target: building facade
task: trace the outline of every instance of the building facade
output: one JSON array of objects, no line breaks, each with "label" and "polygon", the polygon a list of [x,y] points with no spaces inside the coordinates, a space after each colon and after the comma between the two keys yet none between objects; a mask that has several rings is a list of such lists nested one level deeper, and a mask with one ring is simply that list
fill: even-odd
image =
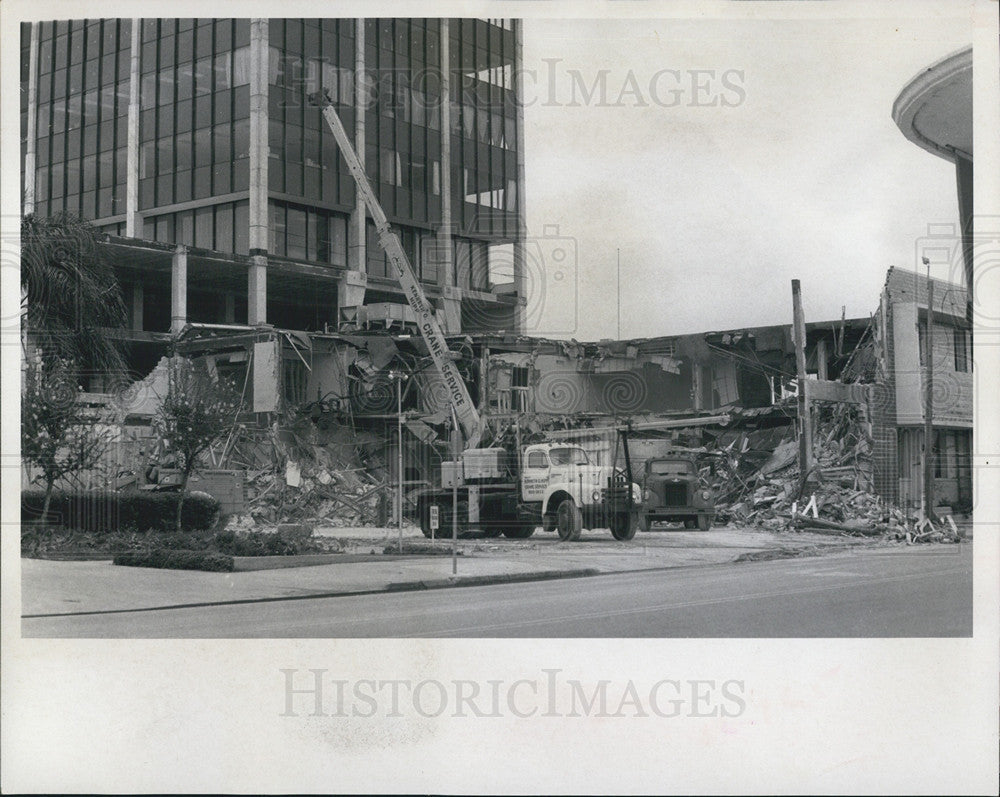
[{"label": "building facade", "polygon": [[971,329],[966,319],[967,295],[963,286],[933,279],[933,323],[928,327],[929,282],[925,276],[894,267],[888,273],[870,337],[859,353],[867,378],[875,384],[873,415],[875,486],[879,494],[895,504],[912,509],[920,507],[923,495],[924,429],[926,405],[928,357],[933,360],[932,415],[933,437],[929,451],[933,459],[934,495],[937,504],[968,512],[972,506],[972,442],[974,385]]},{"label": "building facade", "polygon": [[332,329],[368,304],[372,314],[406,315],[404,296],[391,274],[348,169],[310,93],[326,90],[349,133],[380,201],[447,332],[523,330],[524,186],[522,105],[519,99],[520,21],[495,19],[84,19],[27,24],[22,27],[21,116],[24,214],[79,214],[108,235],[104,248],[116,266],[130,312],[129,333],[138,371],[147,370],[141,352],[191,323],[276,326],[309,331]]}]

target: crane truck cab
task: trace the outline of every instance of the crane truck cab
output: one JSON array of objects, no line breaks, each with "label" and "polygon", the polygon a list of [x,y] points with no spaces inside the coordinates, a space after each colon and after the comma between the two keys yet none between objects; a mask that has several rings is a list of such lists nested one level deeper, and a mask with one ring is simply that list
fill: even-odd
[{"label": "crane truck cab", "polygon": [[637,484],[633,484],[630,502],[624,475],[618,469],[591,463],[586,451],[580,446],[562,443],[541,443],[526,447],[523,453],[520,482],[521,500],[526,504],[537,504],[544,531],[557,531],[562,540],[577,540],[583,528],[610,528],[616,540],[629,540],[635,535],[642,492]]}]

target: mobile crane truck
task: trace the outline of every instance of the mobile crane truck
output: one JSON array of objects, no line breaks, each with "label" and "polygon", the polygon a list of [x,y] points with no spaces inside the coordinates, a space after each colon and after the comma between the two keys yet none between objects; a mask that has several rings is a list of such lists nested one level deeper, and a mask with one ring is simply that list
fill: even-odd
[{"label": "mobile crane truck", "polygon": [[440,488],[425,489],[418,497],[418,507],[422,532],[428,537],[433,536],[433,517],[446,519],[440,524],[446,528],[450,525],[454,497],[457,492],[457,524],[460,529],[478,528],[489,536],[503,535],[510,538],[528,538],[540,525],[544,531],[556,531],[562,541],[577,541],[583,529],[609,528],[616,540],[632,540],[637,528],[641,496],[639,485],[632,483],[626,432],[620,429],[626,452],[626,468],[591,463],[587,453],[581,446],[563,442],[543,442],[520,447],[513,452],[500,447],[465,450],[457,460],[442,462]]},{"label": "mobile crane truck", "polygon": [[374,222],[379,243],[385,251],[415,316],[433,361],[445,385],[452,409],[465,437],[464,450],[457,459],[441,463],[441,489],[430,488],[417,497],[422,533],[431,538],[437,525],[455,525],[463,531],[472,527],[513,538],[528,538],[540,524],[545,531],[556,530],[563,541],[579,540],[582,528],[610,528],[616,540],[630,540],[635,534],[642,494],[638,485],[633,483],[626,430],[619,429],[625,449],[625,469],[591,464],[583,447],[564,443],[537,443],[509,453],[505,448],[477,448],[483,430],[481,418],[453,361],[439,324],[396,234],[391,228],[329,94],[324,90],[310,95],[309,102],[320,107]]}]

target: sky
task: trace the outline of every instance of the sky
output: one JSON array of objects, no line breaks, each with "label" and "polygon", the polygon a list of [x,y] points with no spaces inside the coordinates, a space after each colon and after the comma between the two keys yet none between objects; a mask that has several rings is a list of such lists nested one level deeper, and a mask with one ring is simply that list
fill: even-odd
[{"label": "sky", "polygon": [[[524,26],[526,207],[528,230],[528,333],[587,340],[655,336],[791,322],[791,279],[800,279],[807,322],[869,316],[875,309],[888,266],[918,269],[917,242],[931,224],[958,224],[955,167],[906,140],[891,118],[892,101],[921,69],[972,43],[972,28],[966,3],[905,5],[906,18],[824,18],[836,4],[794,4],[796,19],[527,19]],[[933,276],[961,280],[944,266]],[[813,19],[803,5],[819,9]]]}]

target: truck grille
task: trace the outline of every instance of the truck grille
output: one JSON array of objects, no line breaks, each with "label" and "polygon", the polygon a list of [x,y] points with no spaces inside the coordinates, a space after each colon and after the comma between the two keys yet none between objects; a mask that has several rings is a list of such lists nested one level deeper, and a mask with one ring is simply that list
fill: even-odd
[{"label": "truck grille", "polygon": [[687,484],[664,484],[664,506],[685,506],[688,504],[687,493]]}]

